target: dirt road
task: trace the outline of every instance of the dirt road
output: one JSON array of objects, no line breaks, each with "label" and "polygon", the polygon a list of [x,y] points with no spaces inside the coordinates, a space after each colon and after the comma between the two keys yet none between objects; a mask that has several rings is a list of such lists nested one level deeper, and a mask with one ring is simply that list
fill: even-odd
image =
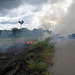
[{"label": "dirt road", "polygon": [[54,58],[53,56],[52,60],[54,64],[51,68],[50,73],[51,71],[52,75],[75,75],[75,40],[67,40],[69,41],[63,40],[58,40],[55,46]]}]

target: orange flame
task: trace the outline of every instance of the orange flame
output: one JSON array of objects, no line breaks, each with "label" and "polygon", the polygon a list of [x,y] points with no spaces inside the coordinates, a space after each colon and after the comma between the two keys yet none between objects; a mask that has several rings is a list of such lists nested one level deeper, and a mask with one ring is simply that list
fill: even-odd
[{"label": "orange flame", "polygon": [[27,43],[28,44],[30,44],[29,40]]},{"label": "orange flame", "polygon": [[37,42],[32,42],[35,44]]},{"label": "orange flame", "polygon": [[27,44],[35,44],[37,42],[29,42],[28,40]]}]

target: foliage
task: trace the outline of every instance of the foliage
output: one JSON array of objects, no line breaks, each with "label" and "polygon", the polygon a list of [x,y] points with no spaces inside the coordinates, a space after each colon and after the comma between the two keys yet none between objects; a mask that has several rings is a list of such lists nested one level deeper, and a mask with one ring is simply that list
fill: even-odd
[{"label": "foliage", "polygon": [[22,21],[18,21],[18,22],[21,26],[20,28],[22,28],[22,25],[24,23],[23,19]]},{"label": "foliage", "polygon": [[[51,63],[50,58],[52,54],[52,52],[53,44],[50,48],[51,43],[50,45],[48,41],[42,41],[40,42],[39,42],[31,46],[32,48],[18,56],[15,56],[13,60],[8,64],[7,68],[4,69],[3,72],[5,71],[9,72],[6,74],[13,72],[14,71],[15,72],[14,75],[19,75],[20,72],[20,75],[23,75],[21,74],[26,75],[49,75],[51,74],[47,72],[48,64],[49,63]],[[7,71],[7,69],[9,69],[12,68],[10,72]]]},{"label": "foliage", "polygon": [[52,44],[49,44],[49,48],[54,48],[54,43],[50,43]]},{"label": "foliage", "polygon": [[39,42],[37,43],[32,45],[32,49],[40,48],[38,49],[42,50],[44,49],[48,46],[48,42],[44,41]]},{"label": "foliage", "polygon": [[16,33],[20,33],[21,31],[21,29],[16,28],[12,28],[13,35],[16,36]]},{"label": "foliage", "polygon": [[34,59],[37,58],[37,54],[36,54],[32,52],[33,53],[28,53],[30,54],[26,55],[26,58],[30,60],[30,59]]},{"label": "foliage", "polygon": [[47,64],[42,61],[38,62],[40,61],[31,60],[27,61],[28,65],[27,66],[28,68],[36,70],[40,72],[41,71],[42,71],[46,70],[47,66]]},{"label": "foliage", "polygon": [[[37,74],[36,75],[39,75],[40,74],[41,75],[41,73],[47,69],[47,64],[44,62],[43,61],[40,61],[41,62],[33,60],[32,59],[28,61],[27,62],[28,65],[27,66],[28,67],[28,71],[30,71],[33,75]],[[34,73],[34,74],[33,73]]]},{"label": "foliage", "polygon": [[0,36],[2,32],[2,31],[1,29],[0,32]]}]

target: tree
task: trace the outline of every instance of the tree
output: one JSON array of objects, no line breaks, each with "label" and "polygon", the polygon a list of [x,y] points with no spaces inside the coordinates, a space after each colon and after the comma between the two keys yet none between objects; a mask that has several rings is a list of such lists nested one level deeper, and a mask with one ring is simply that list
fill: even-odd
[{"label": "tree", "polygon": [[19,33],[21,30],[17,28],[12,28],[13,35],[16,36],[16,33]]},{"label": "tree", "polygon": [[2,31],[1,29],[0,32],[0,36],[2,32]]},{"label": "tree", "polygon": [[24,23],[23,19],[22,21],[18,21],[18,22],[20,25],[20,30],[22,27],[23,22]]}]

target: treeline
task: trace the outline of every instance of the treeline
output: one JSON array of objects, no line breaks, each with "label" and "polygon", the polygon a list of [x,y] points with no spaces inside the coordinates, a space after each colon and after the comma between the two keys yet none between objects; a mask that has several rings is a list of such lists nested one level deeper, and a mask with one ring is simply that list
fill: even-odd
[{"label": "treeline", "polygon": [[71,39],[75,39],[75,33],[67,36],[70,38]]},{"label": "treeline", "polygon": [[51,34],[51,31],[47,30],[44,30],[40,28],[38,29],[33,29],[32,31],[27,29],[28,28],[17,29],[19,28],[12,28],[12,30],[0,30],[0,37],[4,38],[3,37],[5,38],[6,36],[7,38],[10,37],[8,38],[15,37],[24,37],[22,36],[28,37],[32,36],[33,37],[38,37],[43,36],[46,31],[48,34]]}]

